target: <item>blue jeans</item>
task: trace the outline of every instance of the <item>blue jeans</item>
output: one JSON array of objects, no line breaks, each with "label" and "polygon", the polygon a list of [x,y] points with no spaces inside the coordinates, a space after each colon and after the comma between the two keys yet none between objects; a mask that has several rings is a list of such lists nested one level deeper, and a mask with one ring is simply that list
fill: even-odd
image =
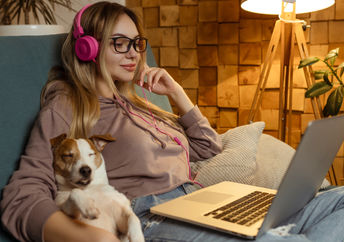
[{"label": "blue jeans", "polygon": [[[300,211],[278,227],[270,230],[256,241],[268,242],[285,241],[285,242],[298,241],[312,241],[344,242],[344,187],[340,187],[320,193]],[[151,214],[149,211],[150,207],[189,193],[194,189],[190,184],[185,184],[172,191],[158,195],[151,195],[134,199],[132,202],[132,207],[140,220],[146,241],[152,241],[156,242],[161,241],[194,241],[204,242],[209,241],[213,242],[228,241],[248,241],[231,235],[213,230]]]}]

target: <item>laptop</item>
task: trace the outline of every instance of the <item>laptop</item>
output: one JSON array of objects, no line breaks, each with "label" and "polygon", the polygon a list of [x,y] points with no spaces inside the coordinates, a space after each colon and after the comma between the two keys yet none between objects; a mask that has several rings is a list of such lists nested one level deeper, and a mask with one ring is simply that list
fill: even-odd
[{"label": "laptop", "polygon": [[250,239],[254,239],[260,236],[268,230],[277,226],[301,209],[316,195],[344,139],[344,116],[337,116],[310,122],[283,178],[277,191],[270,189],[226,181],[199,190],[187,195],[174,199],[151,208],[151,213],[225,232],[237,236]]}]

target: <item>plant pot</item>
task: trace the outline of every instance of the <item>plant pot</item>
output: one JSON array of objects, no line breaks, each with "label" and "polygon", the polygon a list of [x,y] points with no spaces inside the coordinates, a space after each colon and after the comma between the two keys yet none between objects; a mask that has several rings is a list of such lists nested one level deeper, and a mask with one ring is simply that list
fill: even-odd
[{"label": "plant pot", "polygon": [[60,25],[47,25],[41,24],[43,25],[0,25],[0,36],[17,36],[38,35],[51,35],[55,34],[66,33],[67,31],[64,26]]}]

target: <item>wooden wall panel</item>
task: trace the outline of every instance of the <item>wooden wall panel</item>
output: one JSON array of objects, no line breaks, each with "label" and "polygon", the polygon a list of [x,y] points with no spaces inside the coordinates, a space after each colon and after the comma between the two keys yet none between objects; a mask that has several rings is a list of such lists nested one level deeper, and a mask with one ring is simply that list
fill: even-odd
[{"label": "wooden wall panel", "polygon": [[240,54],[239,59],[239,63],[242,65],[260,65],[261,63],[262,56],[261,55],[261,45],[258,43],[244,43],[239,45],[239,52]]},{"label": "wooden wall panel", "polygon": [[179,28],[179,48],[196,48],[197,46],[197,28],[193,26],[184,26]]},{"label": "wooden wall panel", "polygon": [[219,35],[218,39],[218,43],[221,44],[238,44],[239,42],[239,24],[237,23],[220,23],[218,29],[218,35]]},{"label": "wooden wall panel", "polygon": [[217,46],[203,46],[199,45],[197,49],[198,57],[198,62],[200,67],[203,66],[216,66],[218,65],[218,61]]},{"label": "wooden wall panel", "polygon": [[[127,0],[127,4],[143,19],[145,32],[158,64],[166,69],[176,81],[182,85],[193,103],[198,105],[213,127],[221,134],[231,128],[246,124],[251,105],[262,69],[277,16],[263,15],[250,13],[240,9],[240,0]],[[337,1],[334,6],[324,10],[306,14],[298,15],[297,18],[305,20],[311,27],[303,31],[310,56],[316,56],[322,58],[332,49],[341,48],[335,65],[339,65],[344,59],[344,1]],[[261,105],[257,111],[254,121],[263,120],[267,123],[264,133],[278,137],[278,125],[281,45],[279,45],[272,63]],[[313,110],[310,99],[303,97],[307,87],[303,71],[296,68],[301,58],[296,47],[294,59],[294,72],[291,145],[296,148],[309,121],[314,119]],[[344,183],[343,165],[344,151],[337,156],[335,168],[339,175],[339,179]],[[312,66],[315,71],[326,67],[325,63],[319,62]],[[320,99],[323,106],[329,94],[325,94]],[[174,106],[173,111],[178,112]],[[340,112],[344,112],[344,106]]]},{"label": "wooden wall panel", "polygon": [[174,67],[179,66],[179,49],[176,47],[161,47],[160,50],[160,65],[163,67]]},{"label": "wooden wall panel", "polygon": [[239,50],[238,45],[219,45],[218,48],[218,60],[220,65],[236,65],[238,64],[239,56]]},{"label": "wooden wall panel", "polygon": [[179,6],[177,5],[168,5],[164,6],[160,6],[160,26],[179,26]]},{"label": "wooden wall panel", "polygon": [[180,25],[183,26],[190,26],[197,25],[198,21],[197,22],[198,16],[198,7],[196,6],[181,6],[179,7],[180,17]]},{"label": "wooden wall panel", "polygon": [[198,68],[198,60],[197,49],[179,49],[179,65],[181,69],[193,69]]},{"label": "wooden wall panel", "polygon": [[199,22],[216,22],[217,20],[217,1],[203,1],[199,2],[199,13],[198,18]]},{"label": "wooden wall panel", "polygon": [[238,67],[234,65],[219,65],[218,68],[218,73],[217,96],[217,102],[219,107],[238,108],[239,106],[239,92],[238,77],[237,73]]},{"label": "wooden wall panel", "polygon": [[154,7],[152,8],[144,8],[143,11],[143,16],[145,20],[144,22],[144,26],[147,27],[159,27],[159,9],[158,7]]}]

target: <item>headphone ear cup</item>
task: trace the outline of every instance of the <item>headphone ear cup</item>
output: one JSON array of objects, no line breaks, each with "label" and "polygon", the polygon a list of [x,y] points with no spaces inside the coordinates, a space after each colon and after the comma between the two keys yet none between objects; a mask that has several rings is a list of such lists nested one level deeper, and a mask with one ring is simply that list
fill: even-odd
[{"label": "headphone ear cup", "polygon": [[97,57],[99,44],[98,45],[98,41],[93,37],[87,35],[77,39],[75,45],[75,51],[78,58],[83,61],[89,61],[93,60]]}]

